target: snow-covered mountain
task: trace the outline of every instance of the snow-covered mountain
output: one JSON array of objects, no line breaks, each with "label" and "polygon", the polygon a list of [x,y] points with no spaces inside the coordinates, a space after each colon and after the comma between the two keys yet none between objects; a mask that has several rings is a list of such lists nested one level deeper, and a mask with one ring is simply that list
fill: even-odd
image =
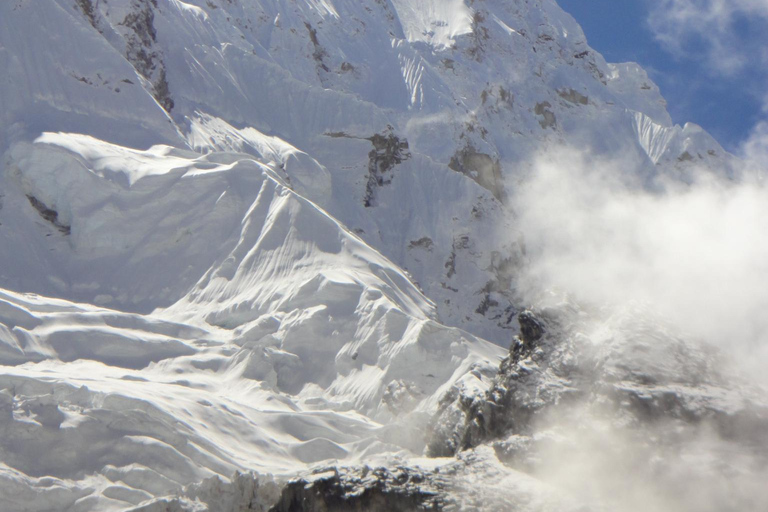
[{"label": "snow-covered mountain", "polygon": [[[583,510],[582,497],[507,459],[534,459],[535,431],[503,407],[537,411],[565,397],[600,389],[591,403],[661,402],[682,384],[674,363],[657,369],[653,388],[622,359],[640,348],[602,342],[597,354],[578,346],[582,324],[529,314],[516,280],[529,257],[509,198],[532,171],[532,156],[569,145],[622,161],[643,187],[660,178],[691,182],[702,171],[731,178],[734,159],[697,125],[673,126],[658,89],[637,64],[608,64],[590,47],[576,22],[549,0],[10,0],[0,3],[0,317],[0,495],[6,511],[89,510],[182,511],[416,509],[500,510],[512,502],[527,510]],[[601,369],[589,377],[531,377],[530,386],[510,386],[516,368],[531,368],[526,326],[570,340],[543,351],[535,364],[570,368],[572,359]],[[712,373],[680,373],[696,398],[728,416],[730,404],[759,395],[724,383]],[[686,417],[686,408],[670,407],[651,413]],[[640,328],[620,323],[618,341]],[[764,428],[764,408],[750,426]],[[531,390],[548,396],[531,406]],[[664,354],[654,353],[644,364],[654,366]]]},{"label": "snow-covered mountain", "polygon": [[[634,64],[609,65],[589,47],[579,26],[552,1],[464,1],[198,2],[147,0],[102,2],[86,1],[4,2],[0,33],[5,76],[0,94],[5,147],[36,140],[42,132],[73,132],[138,149],[164,143],[201,152],[225,151],[246,153],[272,168],[298,193],[320,205],[360,237],[410,273],[437,306],[441,321],[508,345],[517,309],[512,275],[522,256],[514,236],[501,240],[498,231],[513,232],[503,205],[510,188],[526,175],[529,153],[567,143],[609,154],[618,152],[642,174],[679,173],[687,164],[706,162],[719,169],[728,155],[698,126],[672,127],[657,86]],[[25,291],[50,292],[27,284]]]}]

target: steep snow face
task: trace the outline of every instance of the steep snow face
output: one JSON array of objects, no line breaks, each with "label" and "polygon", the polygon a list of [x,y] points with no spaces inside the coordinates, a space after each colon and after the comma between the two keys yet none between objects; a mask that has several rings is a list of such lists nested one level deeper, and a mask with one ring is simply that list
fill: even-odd
[{"label": "steep snow face", "polygon": [[3,278],[9,287],[25,287],[71,300],[0,290],[1,406],[0,491],[13,511],[30,509],[117,510],[178,491],[185,485],[215,476],[228,480],[235,470],[289,474],[328,458],[354,462],[378,452],[422,452],[423,428],[443,393],[459,379],[490,379],[500,354],[498,347],[435,321],[435,308],[403,272],[310,201],[292,192],[276,171],[242,154],[218,153],[205,156],[161,146],[138,152],[81,135],[45,134],[34,143],[13,147],[3,179],[4,205],[0,212]]},{"label": "steep snow face", "polygon": [[[626,334],[647,331],[624,318],[612,336],[591,332],[603,349],[555,323],[539,325],[547,341],[523,351],[518,343],[497,376],[502,349],[482,339],[508,344],[521,321],[525,339],[529,314],[520,314],[516,278],[527,257],[507,198],[531,171],[530,155],[565,145],[585,147],[602,156],[622,156],[629,172],[693,181],[697,167],[729,174],[729,156],[701,128],[672,126],[657,88],[635,64],[609,65],[589,47],[578,25],[551,0],[418,1],[412,0],[9,0],[0,4],[0,98],[0,347],[0,494],[10,510],[262,511],[334,485],[325,498],[366,496],[367,489],[414,494],[413,474],[441,493],[440,502],[460,509],[499,510],[514,500],[531,510],[583,510],[582,505],[498,460],[536,462],[534,425],[504,415],[511,410],[536,418],[577,394],[595,396],[596,405],[632,406],[616,422],[637,420],[636,410],[665,413],[669,394],[681,397],[670,409],[684,417],[715,408],[728,416],[727,402],[748,396],[703,373],[712,386],[701,391],[691,360],[707,367],[709,360],[679,340],[660,337],[676,354],[665,364],[627,354],[656,354],[653,343]],[[439,410],[436,441],[445,453],[499,436],[507,438],[446,461],[412,460],[425,448],[428,419]],[[498,399],[498,429],[479,429],[488,395]],[[391,468],[416,463],[416,469],[379,471],[380,478],[367,477],[369,460]],[[312,472],[311,466],[333,460],[349,467],[338,473]],[[282,478],[298,474],[309,483],[279,488]],[[591,381],[578,372],[583,361],[600,369]],[[235,471],[273,473],[276,479],[239,473]]]},{"label": "steep snow face", "polygon": [[439,50],[452,46],[458,36],[472,33],[473,12],[462,0],[454,0],[444,1],[430,0],[421,2],[413,0],[393,0],[395,11],[403,29],[406,38],[409,43],[424,42]]},{"label": "steep snow face", "polygon": [[647,72],[635,63],[622,63],[618,64],[608,64],[607,86],[616,97],[622,101],[626,108],[635,112],[641,113],[650,118],[661,126],[666,127],[672,126],[672,121],[666,109],[667,103],[662,97],[659,88],[648,76]]},{"label": "steep snow face", "polygon": [[0,5],[0,62],[4,70],[4,77],[0,84],[0,121],[3,127],[0,139],[4,151],[11,142],[32,140],[47,130],[62,130],[88,134],[119,143],[147,147],[153,144],[179,143],[178,132],[173,122],[148,92],[144,78],[109,42],[104,35],[93,29],[77,7],[91,2],[33,2],[14,0]]},{"label": "steep snow face", "polygon": [[[524,256],[503,202],[528,171],[530,153],[565,144],[592,148],[595,153],[623,155],[631,169],[646,177],[665,173],[686,179],[694,167],[727,168],[727,155],[717,143],[695,127],[672,127],[658,89],[636,64],[609,65],[589,47],[579,26],[551,0],[466,2],[459,0],[435,2],[360,0],[290,1],[153,0],[16,2],[3,3],[0,54],[10,77],[0,85],[0,116],[4,123],[5,146],[35,140],[43,131],[84,133],[121,145],[145,148],[158,143],[199,151],[243,151],[276,168],[293,189],[322,206],[372,246],[406,269],[435,303],[441,320],[506,345],[510,341],[519,304],[513,279]],[[48,27],[42,31],[24,29],[33,26]],[[498,232],[513,233],[500,241]]]}]

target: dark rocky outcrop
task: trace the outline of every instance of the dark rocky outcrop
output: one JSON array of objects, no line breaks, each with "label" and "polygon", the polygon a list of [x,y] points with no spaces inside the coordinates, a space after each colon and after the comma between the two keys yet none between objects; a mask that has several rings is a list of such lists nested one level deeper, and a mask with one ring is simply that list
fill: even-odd
[{"label": "dark rocky outcrop", "polygon": [[157,44],[157,34],[154,23],[155,11],[157,7],[157,0],[133,0],[132,5],[132,10],[118,25],[124,28],[123,35],[126,43],[125,52],[126,59],[133,65],[137,72],[149,81],[152,85],[152,93],[159,104],[169,113],[174,107],[174,102],[171,96],[163,56]]},{"label": "dark rocky outcrop", "polygon": [[534,111],[537,116],[541,116],[539,123],[542,129],[550,128],[554,129],[557,125],[556,117],[554,113],[551,109],[552,106],[549,102],[545,101],[536,104]]},{"label": "dark rocky outcrop", "polygon": [[515,392],[519,384],[524,384],[530,368],[518,368],[519,363],[533,354],[539,346],[542,338],[549,328],[545,326],[545,322],[527,309],[518,315],[521,333],[512,343],[509,354],[502,362],[498,373],[487,393],[481,396],[462,396],[459,390],[454,389],[441,400],[440,409],[432,424],[427,452],[431,456],[447,456],[478,445],[482,442],[509,433],[522,431],[533,414],[533,406],[516,403]]},{"label": "dark rocky outcrop", "polygon": [[542,337],[545,331],[541,321],[536,318],[530,311],[526,310],[519,314],[518,319],[520,326],[520,338],[524,345],[531,346]]},{"label": "dark rocky outcrop", "polygon": [[[330,71],[324,60],[327,56],[327,52],[320,43],[317,34],[317,30],[310,23],[306,22],[304,24],[306,29],[307,29],[310,40],[313,46],[312,58],[316,61],[318,69],[326,72]],[[342,69],[344,72],[344,64],[351,65],[346,62],[342,64]]]},{"label": "dark rocky outcrop", "polygon": [[397,136],[392,126],[387,126],[383,133],[377,133],[370,137],[361,137],[348,134],[344,132],[328,132],[323,135],[333,138],[344,138],[370,141],[373,147],[369,153],[368,171],[364,201],[364,207],[376,207],[377,189],[391,183],[393,176],[391,172],[395,166],[411,158],[408,141]]},{"label": "dark rocky outcrop", "polygon": [[589,105],[589,98],[575,90],[570,88],[565,88],[557,90],[558,95],[565,100],[573,104],[580,105]]},{"label": "dark rocky outcrop", "polygon": [[409,249],[420,248],[424,249],[428,251],[431,251],[434,245],[433,240],[428,237],[423,237],[417,240],[412,240],[409,244]]},{"label": "dark rocky outcrop", "polygon": [[410,512],[443,510],[444,506],[437,486],[432,482],[430,474],[414,468],[398,467],[391,470],[383,467],[373,469],[366,466],[360,468],[328,468],[317,470],[310,477],[293,480],[284,487],[279,501],[271,508],[270,512],[388,512],[393,511]]},{"label": "dark rocky outcrop", "polygon": [[80,9],[93,27],[101,32],[98,25],[97,12],[91,0],[76,0],[76,4]]},{"label": "dark rocky outcrop", "polygon": [[377,188],[391,183],[392,177],[392,169],[397,165],[410,158],[409,145],[407,140],[401,139],[394,134],[391,126],[382,134],[376,134],[368,139],[374,147],[369,153],[368,177],[364,202],[365,207],[371,207],[376,205],[376,192]]},{"label": "dark rocky outcrop", "polygon": [[553,416],[558,418],[558,428],[571,422],[578,424],[586,418],[596,418],[630,435],[646,439],[648,429],[658,429],[657,439],[674,443],[680,432],[706,424],[724,438],[757,444],[768,442],[768,404],[761,402],[759,392],[754,395],[732,375],[724,376],[721,370],[726,356],[702,344],[683,339],[642,309],[613,312],[608,320],[595,321],[588,312],[572,304],[524,311],[518,315],[520,330],[487,393],[467,395],[454,388],[443,399],[432,423],[427,454],[443,457],[490,441],[507,457],[534,450],[542,432],[546,432]]},{"label": "dark rocky outcrop", "polygon": [[481,10],[476,10],[472,17],[472,29],[469,35],[470,43],[466,51],[469,56],[478,62],[482,62],[485,49],[485,44],[490,38],[490,34],[488,28],[484,25],[488,15],[487,11]]},{"label": "dark rocky outcrop", "polygon": [[[155,25],[155,17],[158,6],[157,0],[130,0],[130,11],[121,19],[111,19],[107,2],[97,2],[93,0],[76,0],[76,6],[93,28],[103,34],[109,31],[109,25],[113,24],[125,44],[117,46],[112,38],[106,37],[134,68],[136,72],[148,81],[146,87],[161,107],[170,113],[174,106],[166,71],[163,52],[158,43],[158,37]],[[83,82],[88,83],[85,77],[75,77]],[[134,83],[129,79],[123,79],[124,83]]]},{"label": "dark rocky outcrop", "polygon": [[62,223],[59,219],[59,213],[55,210],[51,209],[38,199],[31,195],[26,195],[27,199],[43,219],[50,223],[60,232],[65,235],[69,235],[71,232],[71,227]]},{"label": "dark rocky outcrop", "polygon": [[506,193],[502,179],[500,162],[489,155],[478,152],[473,146],[468,145],[456,153],[451,159],[448,165],[450,169],[468,176],[484,188],[490,191],[496,199],[502,202],[506,202]]}]

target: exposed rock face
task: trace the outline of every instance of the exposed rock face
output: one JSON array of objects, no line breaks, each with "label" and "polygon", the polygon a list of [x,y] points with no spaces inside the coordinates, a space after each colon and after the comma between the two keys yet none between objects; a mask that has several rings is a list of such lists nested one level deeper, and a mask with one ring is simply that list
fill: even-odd
[{"label": "exposed rock face", "polygon": [[580,105],[589,105],[589,98],[575,90],[570,88],[565,89],[561,89],[557,91],[558,95],[565,100],[573,104]]},{"label": "exposed rock face", "polygon": [[384,134],[376,134],[368,139],[372,143],[373,147],[369,154],[368,177],[364,202],[365,207],[376,206],[377,188],[391,183],[392,177],[392,169],[397,165],[410,158],[409,147],[407,140],[402,140],[392,132],[391,126]]},{"label": "exposed rock face", "polygon": [[531,345],[540,339],[545,332],[542,323],[529,311],[523,311],[518,317],[521,333],[520,337],[524,344]]},{"label": "exposed rock face", "polygon": [[[434,423],[428,454],[436,456],[450,454],[493,440],[513,439],[513,443],[498,440],[495,445],[509,456],[516,451],[529,451],[536,442],[532,436],[546,430],[549,418],[595,417],[624,429],[647,429],[657,425],[697,426],[707,422],[724,438],[763,443],[768,439],[768,406],[760,403],[760,396],[731,376],[726,379],[720,371],[725,357],[711,349],[678,337],[640,308],[611,312],[605,328],[595,329],[588,313],[571,303],[557,307],[523,311],[518,316],[520,331],[490,388],[483,396],[462,394],[455,389],[445,397]],[[664,428],[665,435],[674,436],[672,428]]]},{"label": "exposed rock face", "polygon": [[59,230],[63,234],[68,236],[71,232],[71,226],[61,223],[58,212],[50,208],[38,199],[31,195],[27,195],[27,198],[32,206],[40,215],[44,219],[50,223]]},{"label": "exposed rock face", "polygon": [[[166,112],[170,112],[174,106],[169,87],[163,53],[159,46],[155,18],[158,7],[157,0],[131,0],[124,15],[120,17],[123,10],[118,8],[111,12],[106,2],[99,3],[92,0],[77,0],[77,6],[92,27],[102,34],[108,31],[111,23],[124,43],[124,47],[115,47],[147,82],[146,86],[151,94]],[[107,38],[113,44],[120,39]],[[129,79],[126,83],[132,83]]]},{"label": "exposed rock face", "polygon": [[[524,396],[516,397],[515,393],[521,373],[516,371],[520,362],[530,357],[543,342],[542,338],[550,328],[543,320],[526,310],[518,315],[521,335],[511,344],[509,356],[504,359],[490,389],[484,395],[464,396],[457,390],[448,393],[443,399],[440,411],[434,421],[431,439],[427,451],[430,456],[446,456],[478,445],[487,439],[499,437],[509,432],[520,432],[533,414],[533,404],[523,402]],[[524,368],[521,375],[530,375],[530,369]]]},{"label": "exposed rock face", "polygon": [[457,172],[459,172],[471,178],[484,188],[490,191],[497,200],[504,202],[506,198],[506,194],[501,173],[501,167],[499,161],[486,154],[478,152],[475,148],[470,145],[455,154],[451,159],[449,163],[449,168]]},{"label": "exposed rock face", "polygon": [[557,121],[555,113],[551,110],[552,106],[549,102],[545,101],[536,104],[534,111],[537,116],[541,116],[539,123],[542,129],[551,128],[555,128],[557,125]]},{"label": "exposed rock face", "polygon": [[158,9],[156,0],[135,0],[132,5],[134,11],[128,14],[120,24],[126,28],[124,35],[126,42],[126,57],[141,75],[152,83],[153,89],[153,95],[158,102],[168,113],[174,108],[174,102],[171,98],[162,54],[157,47],[157,35],[154,23],[154,9]]},{"label": "exposed rock face", "polygon": [[417,469],[400,467],[390,470],[383,467],[372,469],[366,466],[361,468],[327,468],[316,471],[312,476],[295,480],[287,484],[283,489],[281,497],[277,504],[271,508],[269,512],[348,512],[357,511],[380,512],[396,511],[407,512],[443,510],[444,506],[440,493],[440,487],[431,479],[429,474]]},{"label": "exposed rock face", "polygon": [[166,497],[141,504],[126,512],[306,512],[380,512],[403,512],[448,511],[497,512],[501,510],[513,510],[521,512],[591,512],[585,504],[548,486],[537,484],[534,479],[501,464],[492,448],[484,447],[474,451],[462,453],[455,459],[440,461],[427,467],[403,465],[391,460],[382,466],[330,467],[321,468],[282,484],[267,476],[250,473],[235,473],[230,482],[214,477],[183,488],[173,497]]},{"label": "exposed rock face", "polygon": [[98,30],[97,14],[93,4],[90,0],[77,0],[77,5],[81,10],[88,20],[91,25]]},{"label": "exposed rock face", "polygon": [[[678,336],[640,307],[593,311],[565,303],[555,307],[534,309],[518,315],[521,332],[486,392],[457,385],[443,400],[431,430],[428,455],[470,457],[491,447],[504,466],[563,486],[598,510],[632,510],[699,511],[736,510],[765,507],[766,493],[742,490],[762,488],[768,469],[768,408],[764,390],[747,385],[728,367],[724,355]],[[636,507],[639,499],[647,508]]]}]

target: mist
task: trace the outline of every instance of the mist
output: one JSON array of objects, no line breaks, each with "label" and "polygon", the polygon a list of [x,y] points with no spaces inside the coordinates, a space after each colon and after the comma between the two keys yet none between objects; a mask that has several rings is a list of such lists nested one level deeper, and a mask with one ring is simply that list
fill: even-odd
[{"label": "mist", "polygon": [[[516,189],[513,201],[518,217],[517,221],[531,261],[522,279],[524,290],[556,289],[572,295],[580,301],[598,305],[623,303],[631,300],[645,303],[680,329],[695,337],[724,348],[766,355],[768,342],[768,189],[757,179],[742,178],[737,182],[718,178],[703,170],[694,184],[684,184],[660,177],[650,183],[640,182],[630,165],[619,160],[600,160],[573,149],[565,148],[537,158],[531,178]],[[758,164],[753,159],[748,168],[754,172]]]},{"label": "mist", "polygon": [[[702,384],[728,387],[765,385],[768,359],[768,189],[760,178],[766,163],[768,130],[759,130],[744,144],[738,179],[722,178],[705,169],[695,170],[693,183],[682,183],[671,175],[649,178],[621,158],[599,159],[585,151],[565,147],[536,157],[530,176],[515,187],[511,198],[520,238],[524,243],[528,260],[520,278],[520,290],[528,303],[537,304],[551,290],[591,312],[591,326],[622,335],[609,312],[637,303],[659,323],[659,329],[717,354],[714,373],[726,383],[708,382],[709,373],[702,374]],[[611,412],[605,414],[586,401],[564,412],[561,407],[540,418],[533,430],[556,441],[544,443],[537,453],[537,476],[571,492],[591,504],[605,504],[610,510],[679,512],[763,509],[768,503],[768,466],[760,442],[768,433],[758,426],[734,436],[725,435],[708,420],[689,422],[674,418],[629,425]],[[662,344],[659,357],[666,357]]]}]

